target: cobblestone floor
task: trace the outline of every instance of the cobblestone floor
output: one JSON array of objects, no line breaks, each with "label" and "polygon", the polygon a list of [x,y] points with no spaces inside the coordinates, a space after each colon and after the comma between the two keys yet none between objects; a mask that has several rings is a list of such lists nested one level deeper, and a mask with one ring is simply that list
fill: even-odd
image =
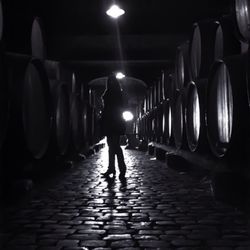
[{"label": "cobblestone floor", "polygon": [[102,179],[100,173],[106,171],[107,161],[107,149],[105,148],[98,153],[92,156],[65,173],[61,178],[38,192],[20,209],[11,211],[11,216],[6,218],[5,225],[1,230],[0,237],[2,244],[2,249],[21,250],[51,250],[62,249],[66,250],[91,249],[101,250],[116,249],[138,250],[143,249],[165,249],[194,250],[198,249],[227,250],[235,249],[240,250],[250,249],[250,241],[247,216],[235,209],[214,200],[208,184],[191,178],[185,174],[177,172],[169,168],[163,163],[142,152],[129,150],[124,150],[128,169],[126,182],[121,183],[118,177],[109,181]]}]

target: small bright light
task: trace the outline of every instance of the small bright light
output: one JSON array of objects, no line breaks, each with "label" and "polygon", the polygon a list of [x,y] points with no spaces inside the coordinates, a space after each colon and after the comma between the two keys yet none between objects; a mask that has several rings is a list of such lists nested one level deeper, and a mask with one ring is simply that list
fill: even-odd
[{"label": "small bright light", "polygon": [[110,9],[106,11],[106,14],[112,17],[113,18],[117,18],[125,13],[125,11],[118,6],[117,5],[113,5],[109,8]]},{"label": "small bright light", "polygon": [[125,121],[129,121],[133,120],[134,116],[133,115],[130,111],[126,111],[124,112],[123,113],[123,118]]},{"label": "small bright light", "polygon": [[123,79],[125,76],[123,73],[119,72],[116,74],[116,78],[119,79]]}]

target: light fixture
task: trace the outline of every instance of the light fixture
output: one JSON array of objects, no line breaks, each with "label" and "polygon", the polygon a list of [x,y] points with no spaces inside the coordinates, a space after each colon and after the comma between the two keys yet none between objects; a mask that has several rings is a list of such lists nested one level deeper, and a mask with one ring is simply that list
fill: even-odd
[{"label": "light fixture", "polygon": [[133,115],[130,111],[124,111],[123,114],[123,118],[125,121],[129,121],[133,120],[134,116]]},{"label": "light fixture", "polygon": [[122,79],[126,76],[121,72],[117,72],[116,74],[116,78],[118,79]]},{"label": "light fixture", "polygon": [[115,18],[115,19],[119,17],[125,13],[126,12],[117,5],[112,5],[106,12],[106,14],[113,18]]}]

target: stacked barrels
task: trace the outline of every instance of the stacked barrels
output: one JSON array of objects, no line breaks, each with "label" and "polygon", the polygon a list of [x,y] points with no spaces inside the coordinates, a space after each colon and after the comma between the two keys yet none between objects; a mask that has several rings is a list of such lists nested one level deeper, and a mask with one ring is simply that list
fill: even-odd
[{"label": "stacked barrels", "polygon": [[[87,89],[78,77],[77,73],[72,71],[68,66],[56,61],[47,60],[47,51],[45,39],[45,33],[40,18],[35,18],[31,26],[31,32],[30,55],[16,52],[1,52],[0,62],[0,150],[3,152],[4,158],[5,169],[16,174],[29,162],[35,160],[39,160],[77,154],[86,149],[92,141],[97,142],[91,138],[88,138],[88,131],[92,124],[90,124],[89,111],[91,107],[89,100],[86,94]],[[2,37],[2,28],[1,1],[0,4],[0,34]],[[3,62],[5,65],[6,77],[3,73],[2,66]]]},{"label": "stacked barrels", "polygon": [[185,116],[186,94],[186,86],[191,77],[190,75],[189,60],[189,41],[186,42],[179,46],[176,51],[175,68],[175,74],[174,76],[175,82],[173,90],[173,99],[172,103],[173,109],[173,135],[176,148],[180,149],[186,146],[186,142],[185,121]]},{"label": "stacked barrels", "polygon": [[[175,62],[175,71],[171,74],[172,83],[166,79],[170,77],[165,74],[164,80],[150,88],[145,98],[144,113],[140,119],[142,134],[151,140],[168,144],[170,132],[169,124],[171,123],[175,149],[185,148],[193,152],[209,152],[219,158],[234,159],[245,158],[250,136],[249,129],[250,125],[249,112],[249,59],[248,44],[250,39],[249,8],[247,1],[235,0],[234,7],[234,14],[211,20],[202,20],[193,24],[192,31],[189,40],[177,47]],[[165,82],[167,87],[162,88],[162,82]],[[157,98],[154,92],[160,92]]]},{"label": "stacked barrels", "polygon": [[170,144],[172,136],[172,117],[173,87],[174,83],[172,73],[166,70],[161,72],[161,76],[148,90],[142,101],[142,106],[140,114],[138,120],[138,128],[139,134],[141,138],[147,141],[156,141],[162,143]]},{"label": "stacked barrels", "polygon": [[[229,123],[221,120],[232,118],[232,113],[230,95],[230,89],[224,81],[227,81],[225,70],[219,69],[220,73],[216,72],[218,67],[218,62],[231,55],[241,55],[241,44],[237,37],[234,22],[231,16],[225,16],[216,20],[210,20],[200,21],[194,24],[193,27],[188,49],[187,60],[190,63],[184,64],[185,60],[181,60],[177,52],[176,73],[181,72],[181,74],[176,74],[177,88],[182,88],[184,103],[183,105],[184,113],[183,121],[185,125],[186,138],[183,139],[184,143],[186,139],[189,150],[193,152],[198,151],[206,152],[210,149],[217,156],[223,156],[214,149],[220,144],[218,139],[220,134],[227,138],[231,130],[230,121],[227,129],[225,125]],[[212,82],[218,82],[218,74],[222,74],[224,77],[220,87],[211,85],[218,85]],[[224,133],[216,130],[216,126],[225,129]],[[190,65],[189,69],[181,70],[184,65]],[[180,102],[177,94],[176,103]],[[187,75],[186,80],[182,75]],[[176,120],[173,125],[176,126]],[[225,101],[228,97],[230,100]]]}]

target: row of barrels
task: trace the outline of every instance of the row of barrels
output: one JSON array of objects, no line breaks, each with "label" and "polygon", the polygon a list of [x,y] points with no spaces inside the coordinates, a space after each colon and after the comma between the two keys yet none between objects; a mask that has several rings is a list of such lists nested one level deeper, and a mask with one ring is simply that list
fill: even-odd
[{"label": "row of barrels", "polygon": [[[47,59],[46,48],[44,41],[42,25],[40,18],[35,18],[31,27],[31,55],[26,55],[8,52],[4,51],[3,47],[0,48],[0,152],[9,160],[13,159],[12,155],[17,155],[16,160],[27,159],[41,159],[47,156],[61,156],[69,154],[81,152],[87,145],[95,143],[98,140],[96,131],[97,115],[95,108],[91,106],[87,97],[87,90],[85,85],[77,80],[76,74],[60,63],[55,61],[51,61]],[[0,32],[2,29],[2,16],[0,12]]]},{"label": "row of barrels", "polygon": [[1,108],[5,110],[2,114],[1,129],[1,148],[11,154],[15,152],[22,151],[29,152],[33,158],[39,159],[48,153],[56,155],[64,155],[69,152],[80,152],[87,143],[93,143],[95,131],[93,131],[95,121],[97,120],[95,110],[87,101],[82,99],[79,93],[72,91],[72,82],[65,82],[61,80],[49,79],[46,69],[44,61],[37,58],[31,58],[20,55],[13,55],[9,53],[5,55],[4,61],[8,74],[4,83],[8,88],[5,98],[1,100]]},{"label": "row of barrels", "polygon": [[249,30],[249,7],[247,1],[235,1],[235,20],[230,15],[217,20],[201,21],[194,24],[190,40],[177,48],[175,68],[171,73],[165,75],[150,89],[148,94],[145,98],[141,114],[138,119],[139,133],[148,139],[175,145],[176,149],[187,148],[191,151],[207,152],[209,150],[216,156],[220,158],[227,156],[231,158],[238,158],[246,155],[250,137],[249,106],[249,54],[248,50]]}]

